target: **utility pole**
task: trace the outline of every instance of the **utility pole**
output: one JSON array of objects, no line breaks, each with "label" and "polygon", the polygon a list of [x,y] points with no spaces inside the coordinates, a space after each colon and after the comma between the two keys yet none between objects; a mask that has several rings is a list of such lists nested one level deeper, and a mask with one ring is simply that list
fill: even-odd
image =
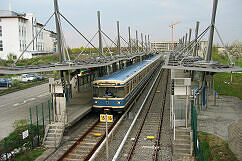
[{"label": "utility pole", "polygon": [[210,28],[209,41],[208,48],[207,52],[206,61],[210,61],[211,60],[212,50],[213,41],[214,31],[215,22],[216,12],[218,0],[214,0],[213,3],[213,7],[212,16]]},{"label": "utility pole", "polygon": [[100,11],[97,11],[98,22],[98,26],[99,40],[99,50],[101,54],[100,56],[103,56],[103,51],[102,38],[101,28],[100,15]]},{"label": "utility pole", "polygon": [[117,42],[118,54],[121,55],[121,51],[120,38],[120,34],[119,25],[119,21],[117,21],[117,31],[118,35]]},{"label": "utility pole", "polygon": [[57,0],[54,0],[55,17],[56,25],[57,39],[57,43],[59,55],[59,62],[62,63],[63,61],[63,57],[62,44],[63,46],[62,42],[62,39],[60,27],[60,20],[59,11],[58,4]]}]

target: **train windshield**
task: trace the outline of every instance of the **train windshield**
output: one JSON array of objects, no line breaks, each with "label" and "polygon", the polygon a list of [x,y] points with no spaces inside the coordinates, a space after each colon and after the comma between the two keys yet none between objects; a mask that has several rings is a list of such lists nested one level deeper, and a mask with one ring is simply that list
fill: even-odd
[{"label": "train windshield", "polygon": [[124,87],[93,87],[93,97],[97,97],[112,98],[123,98],[124,96]]}]

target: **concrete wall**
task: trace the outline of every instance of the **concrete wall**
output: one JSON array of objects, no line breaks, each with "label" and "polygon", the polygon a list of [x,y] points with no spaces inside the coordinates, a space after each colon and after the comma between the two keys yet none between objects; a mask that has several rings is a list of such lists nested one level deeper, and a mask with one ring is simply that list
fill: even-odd
[{"label": "concrete wall", "polygon": [[18,23],[18,19],[16,18],[10,18],[8,19],[2,18],[0,24],[1,27],[2,25],[2,37],[0,37],[0,38],[3,42],[3,51],[0,51],[0,57],[3,59],[7,59],[7,55],[10,53],[17,55],[19,54],[19,38]]},{"label": "concrete wall", "polygon": [[229,147],[239,160],[242,161],[242,151],[241,153],[242,147],[242,119],[239,120],[235,122],[230,125],[229,124],[228,131],[228,141]]}]

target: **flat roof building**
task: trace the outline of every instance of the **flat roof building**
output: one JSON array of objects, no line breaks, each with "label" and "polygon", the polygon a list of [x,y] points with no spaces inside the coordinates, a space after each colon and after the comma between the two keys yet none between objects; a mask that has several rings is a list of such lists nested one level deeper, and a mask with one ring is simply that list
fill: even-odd
[{"label": "flat roof building", "polygon": [[[158,50],[156,51],[163,52],[167,52],[172,51],[172,42],[168,41],[162,41],[158,42],[151,42],[151,49]],[[178,43],[178,42],[173,42],[174,49],[177,45]]]},{"label": "flat roof building", "polygon": [[[158,42],[151,42],[151,48],[152,50],[156,50],[160,52],[168,52],[172,51],[172,42],[168,41],[162,41]],[[208,41],[206,40],[201,40],[200,42],[199,40],[198,47],[198,56],[203,57],[206,53],[208,46]],[[174,49],[178,44],[178,42],[174,42]]]},{"label": "flat roof building", "polygon": [[27,51],[23,54],[22,58],[31,58],[38,55],[49,54],[54,53],[55,51],[56,37],[56,33],[48,30],[42,30],[36,38],[37,33],[40,31],[43,26],[41,23],[37,22],[35,15],[32,13],[19,13],[12,11],[4,10],[0,10],[0,59],[8,59],[9,56],[16,58],[20,56],[30,42],[34,39],[33,43],[28,47]]}]

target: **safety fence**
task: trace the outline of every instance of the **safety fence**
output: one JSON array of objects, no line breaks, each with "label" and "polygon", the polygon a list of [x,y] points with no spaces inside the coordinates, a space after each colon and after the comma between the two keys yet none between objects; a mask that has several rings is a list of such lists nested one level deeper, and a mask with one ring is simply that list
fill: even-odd
[{"label": "safety fence", "polygon": [[201,147],[199,137],[198,139],[197,124],[197,112],[195,107],[192,101],[191,106],[191,126],[193,133],[193,146],[194,154],[196,158],[197,161],[204,161],[209,159],[205,157],[204,153],[204,149]]},{"label": "safety fence", "polygon": [[53,109],[52,105],[51,100],[48,100],[48,101],[29,108],[29,118],[24,120],[17,120],[15,121],[13,127],[14,125],[15,130],[6,137],[0,141],[0,160],[9,160],[17,153],[21,151],[25,151],[27,149],[32,149],[36,147],[41,146],[42,142],[45,132],[45,128],[48,123],[51,123],[53,119]]}]

